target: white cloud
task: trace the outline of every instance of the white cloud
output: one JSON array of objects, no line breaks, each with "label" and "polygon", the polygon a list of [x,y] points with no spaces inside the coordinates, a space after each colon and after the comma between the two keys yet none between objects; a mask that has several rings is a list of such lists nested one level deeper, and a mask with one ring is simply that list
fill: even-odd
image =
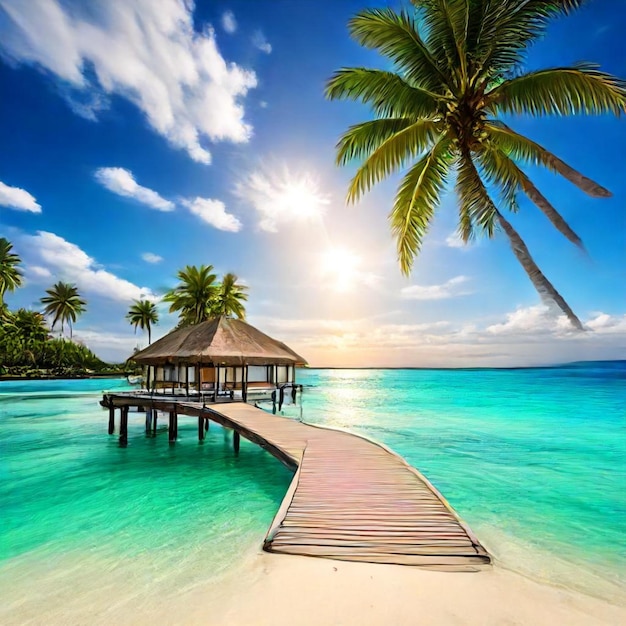
[{"label": "white cloud", "polygon": [[222,15],[221,19],[221,23],[223,28],[227,33],[232,34],[237,30],[237,23],[234,15],[232,11],[225,11]]},{"label": "white cloud", "polygon": [[76,0],[38,0],[35,4],[21,0],[0,0],[5,16],[0,22],[0,51],[14,62],[40,66],[56,78],[75,112],[93,120],[113,95],[127,99],[140,109],[152,128],[176,148],[184,149],[194,161],[209,164],[211,156],[201,140],[247,142],[253,129],[245,120],[243,101],[249,90],[258,84],[254,72],[224,59],[217,46],[214,30],[206,26],[200,33],[194,29],[193,3],[176,0],[134,0],[87,3]]},{"label": "white cloud", "polygon": [[543,333],[566,332],[574,330],[565,315],[554,314],[551,308],[545,305],[540,304],[535,306],[520,308],[512,312],[507,314],[505,322],[488,326],[486,331],[494,335],[525,333]]},{"label": "white cloud", "polygon": [[[507,314],[504,323],[492,325],[470,323],[459,325],[443,320],[423,323],[387,323],[375,317],[350,319],[281,319],[276,316],[256,317],[251,321],[265,332],[285,342],[315,366],[350,366],[485,367],[503,367],[562,363],[570,361],[602,359],[622,359],[626,357],[626,315],[613,316],[599,312],[585,325],[596,330],[585,332],[575,331],[567,332],[559,316],[550,316],[545,308],[540,305]],[[494,327],[508,326],[506,331],[493,332]]]},{"label": "white cloud", "polygon": [[446,246],[453,248],[467,249],[468,245],[459,237],[458,233],[454,232],[449,235],[445,240]]},{"label": "white cloud", "polygon": [[163,257],[151,252],[146,252],[141,255],[141,257],[144,261],[148,263],[155,264],[159,263],[163,261]]},{"label": "white cloud", "polygon": [[227,212],[225,205],[222,201],[213,199],[197,197],[191,200],[187,199],[180,200],[182,204],[187,207],[192,214],[196,215],[205,222],[222,231],[237,232],[241,229],[242,224],[236,216]]},{"label": "white cloud", "polygon": [[40,205],[36,201],[35,197],[25,190],[17,187],[11,187],[0,181],[0,206],[3,206],[18,210],[37,213],[41,213],[42,210]]},{"label": "white cloud", "polygon": [[35,235],[22,235],[19,240],[20,255],[24,260],[26,268],[31,276],[48,279],[52,275],[54,279],[75,283],[83,295],[93,294],[115,301],[126,302],[144,298],[155,299],[154,294],[147,287],[140,287],[104,269],[91,257],[78,246],[53,233],[40,231]]},{"label": "white cloud", "polygon": [[292,174],[286,166],[273,165],[253,172],[235,186],[235,194],[258,213],[260,220],[258,224],[260,229],[269,232],[278,232],[280,226],[292,223],[320,219],[330,201],[329,197],[321,192],[317,183],[310,174]]},{"label": "white cloud", "polygon": [[165,211],[172,211],[175,207],[174,203],[163,198],[156,192],[145,187],[140,186],[135,180],[132,173],[128,170],[118,167],[108,167],[104,168],[99,168],[94,175],[97,181],[112,192],[125,197],[129,197],[156,210]]},{"label": "white cloud", "polygon": [[272,51],[272,46],[267,40],[264,34],[260,30],[255,32],[252,38],[252,42],[254,46],[266,54],[270,54]]},{"label": "white cloud", "polygon": [[406,299],[423,300],[439,300],[468,295],[473,292],[461,289],[461,286],[468,281],[467,277],[462,275],[453,278],[442,284],[438,285],[429,285],[425,286],[419,285],[414,285],[407,287],[401,289],[401,297]]}]

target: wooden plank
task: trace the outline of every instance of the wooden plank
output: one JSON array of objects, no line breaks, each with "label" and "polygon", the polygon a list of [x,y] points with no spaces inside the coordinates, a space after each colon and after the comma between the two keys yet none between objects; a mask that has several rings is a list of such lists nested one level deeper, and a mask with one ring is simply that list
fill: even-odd
[{"label": "wooden plank", "polygon": [[234,431],[234,442],[240,435],[265,449],[289,467],[298,470],[264,540],[264,549],[272,552],[313,556],[344,560],[391,563],[457,571],[476,571],[491,559],[466,525],[432,484],[398,455],[384,446],[348,432],[307,424],[261,411],[241,402],[234,402],[206,405],[199,402],[179,401],[175,399],[147,400],[145,394],[106,394],[101,404],[106,407],[148,406],[152,408],[197,417],[199,438],[203,419],[212,420]]}]

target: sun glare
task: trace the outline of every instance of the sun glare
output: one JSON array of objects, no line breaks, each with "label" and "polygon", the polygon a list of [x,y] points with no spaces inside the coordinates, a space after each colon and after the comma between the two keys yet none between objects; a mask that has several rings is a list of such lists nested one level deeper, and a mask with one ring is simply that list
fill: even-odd
[{"label": "sun glare", "polygon": [[359,257],[349,250],[341,248],[332,248],[325,251],[322,255],[321,263],[320,267],[323,279],[334,291],[341,292],[349,291],[356,285],[359,274],[359,268],[361,261]]}]

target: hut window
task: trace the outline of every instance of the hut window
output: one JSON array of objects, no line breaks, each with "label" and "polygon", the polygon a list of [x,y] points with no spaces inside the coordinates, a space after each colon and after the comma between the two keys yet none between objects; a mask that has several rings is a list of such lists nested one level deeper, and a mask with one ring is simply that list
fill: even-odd
[{"label": "hut window", "polygon": [[164,380],[170,382],[177,382],[177,372],[175,366],[171,365],[166,365],[164,368]]},{"label": "hut window", "polygon": [[279,365],[277,369],[278,378],[277,382],[279,383],[283,383],[288,381],[288,366]]},{"label": "hut window", "polygon": [[187,373],[188,381],[191,383],[195,383],[195,367],[189,367],[188,371],[187,369]]},{"label": "hut window", "polygon": [[265,382],[268,380],[267,375],[267,366],[248,366],[248,382]]}]

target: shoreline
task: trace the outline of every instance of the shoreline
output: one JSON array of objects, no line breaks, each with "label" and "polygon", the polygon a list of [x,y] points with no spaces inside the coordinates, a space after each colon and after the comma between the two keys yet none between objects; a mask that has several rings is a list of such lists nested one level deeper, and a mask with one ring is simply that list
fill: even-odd
[{"label": "shoreline", "polygon": [[[58,563],[64,571],[73,570],[76,581],[59,581],[57,572],[48,570],[41,580],[25,580],[23,593],[8,592],[0,608],[0,617],[3,624],[44,624],[53,626],[70,623],[137,625],[173,624],[227,626],[364,626],[428,624],[446,626],[450,624],[492,626],[507,624],[534,626],[565,624],[569,626],[615,626],[626,621],[626,607],[578,592],[545,584],[495,564],[477,572],[442,572],[411,566],[360,563],[310,557],[271,554],[256,550],[245,555],[242,561],[218,577],[205,579],[190,586],[181,585],[158,595],[148,581],[120,579],[120,572],[101,568],[86,555],[75,555],[75,560]],[[34,581],[38,594],[29,593]]]}]

